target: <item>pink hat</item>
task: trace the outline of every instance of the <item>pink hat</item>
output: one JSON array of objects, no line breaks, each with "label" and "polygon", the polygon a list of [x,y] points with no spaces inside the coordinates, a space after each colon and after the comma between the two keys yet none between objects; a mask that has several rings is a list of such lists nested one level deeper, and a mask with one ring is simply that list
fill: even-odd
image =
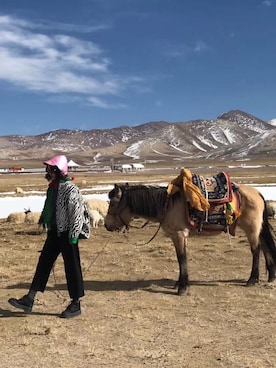
[{"label": "pink hat", "polygon": [[63,176],[66,176],[68,172],[68,164],[66,156],[62,155],[58,155],[44,162],[45,165],[54,166],[56,166],[60,171]]}]

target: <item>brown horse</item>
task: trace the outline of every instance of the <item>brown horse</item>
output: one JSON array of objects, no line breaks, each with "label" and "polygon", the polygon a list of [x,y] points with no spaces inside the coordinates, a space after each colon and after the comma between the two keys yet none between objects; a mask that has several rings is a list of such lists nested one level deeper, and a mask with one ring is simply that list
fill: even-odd
[{"label": "brown horse", "polygon": [[[176,284],[178,288],[178,295],[183,294],[189,285],[186,248],[189,235],[198,234],[198,230],[192,229],[184,213],[184,206],[187,206],[187,199],[183,190],[179,191],[172,196],[168,196],[167,187],[156,186],[136,185],[132,186],[115,184],[114,188],[109,193],[110,204],[109,205],[108,213],[105,219],[105,226],[108,231],[120,231],[127,229],[132,219],[136,217],[159,223],[164,231],[171,239],[175,247],[177,258],[179,265],[179,278]],[[267,211],[264,199],[260,193],[254,188],[246,185],[239,185],[237,190],[241,202],[240,215],[237,220],[237,224],[245,233],[251,248],[252,258],[252,268],[250,276],[246,284],[248,286],[254,285],[259,279],[259,267],[260,249],[264,253],[268,275],[268,282],[272,282],[275,278],[276,262],[276,247],[272,233],[273,230],[268,221]],[[204,235],[211,233],[203,231]],[[221,233],[222,229],[217,234]]]}]

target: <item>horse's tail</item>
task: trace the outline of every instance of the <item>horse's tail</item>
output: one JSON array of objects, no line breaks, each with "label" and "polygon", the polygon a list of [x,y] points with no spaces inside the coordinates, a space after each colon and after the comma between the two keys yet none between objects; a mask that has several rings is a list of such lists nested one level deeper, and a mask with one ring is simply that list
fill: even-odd
[{"label": "horse's tail", "polygon": [[269,222],[268,217],[268,213],[266,204],[265,200],[261,194],[260,194],[264,202],[263,221],[262,228],[260,234],[260,238],[261,246],[269,251],[270,254],[272,259],[275,266],[276,268],[276,246],[275,239],[273,233],[273,228]]}]

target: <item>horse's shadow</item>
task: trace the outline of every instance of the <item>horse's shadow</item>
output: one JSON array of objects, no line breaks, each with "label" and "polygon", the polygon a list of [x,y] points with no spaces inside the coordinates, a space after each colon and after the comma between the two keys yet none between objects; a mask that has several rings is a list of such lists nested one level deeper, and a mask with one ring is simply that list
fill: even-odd
[{"label": "horse's shadow", "polygon": [[[148,292],[156,293],[175,294],[176,292],[175,286],[176,282],[175,280],[163,278],[164,279],[152,279],[146,280],[142,279],[132,280],[115,280],[109,281],[103,280],[88,280],[84,281],[84,286],[85,290],[96,291],[94,292],[109,291],[134,291],[140,289],[144,290]],[[207,286],[216,287],[220,284],[228,284],[238,286],[236,285],[245,286],[245,280],[239,279],[219,279],[208,281],[198,280],[190,281],[190,286]],[[67,285],[64,283],[56,283],[53,285],[47,286],[46,290],[67,290]],[[20,283],[8,286],[7,285],[7,289],[24,289],[28,290],[30,284],[24,283]]]},{"label": "horse's shadow", "polygon": [[[245,281],[241,279],[234,279],[224,280],[218,279],[220,280],[204,281],[197,280],[193,281],[190,281],[190,286],[194,287],[195,286],[203,286],[216,287],[220,284],[229,284],[235,286],[239,285],[240,286],[245,286]],[[145,288],[144,291],[154,293],[172,294],[176,294],[177,289],[176,282],[176,281],[171,280],[167,280],[171,283],[163,284],[162,282],[159,286],[169,290],[158,290],[151,287]],[[160,282],[162,281],[161,279]]]},{"label": "horse's shadow", "polygon": [[[85,290],[96,291],[94,292],[109,291],[134,291],[139,289],[151,293],[159,293],[171,295],[176,295],[175,280],[167,279],[153,279],[147,280],[139,279],[137,280],[114,280],[110,281],[88,280],[84,281]],[[245,281],[240,279],[233,279],[225,280],[217,279],[219,280],[204,281],[198,280],[190,281],[190,286],[196,287],[197,286],[206,286],[217,287],[220,283],[225,284],[245,286]],[[13,311],[1,308],[0,309],[0,318],[19,317],[24,317],[28,314],[22,311]],[[64,283],[56,283],[53,285],[47,286],[46,290],[53,291],[58,291],[67,290],[67,285]],[[17,283],[19,284],[10,285],[5,288],[9,289],[21,289],[28,290],[30,285],[26,283]],[[34,311],[31,315],[44,315],[59,316],[55,313],[44,313]]]},{"label": "horse's shadow", "polygon": [[239,285],[245,285],[246,281],[243,279],[216,279],[218,280],[204,281],[198,280],[192,281],[191,280],[190,285],[199,286],[218,286],[218,284],[222,284]]},{"label": "horse's shadow", "polygon": [[[140,279],[135,280],[114,280],[110,281],[88,280],[84,280],[84,286],[85,290],[89,290],[98,292],[99,291],[134,291],[140,289],[145,289],[149,287],[154,285],[160,287],[169,287],[174,285],[174,281],[167,279],[152,279],[148,280]],[[56,284],[46,286],[46,290],[67,290],[67,285],[64,283],[54,283]],[[24,289],[28,290],[30,286],[30,283],[19,283],[7,286],[6,289]]]}]

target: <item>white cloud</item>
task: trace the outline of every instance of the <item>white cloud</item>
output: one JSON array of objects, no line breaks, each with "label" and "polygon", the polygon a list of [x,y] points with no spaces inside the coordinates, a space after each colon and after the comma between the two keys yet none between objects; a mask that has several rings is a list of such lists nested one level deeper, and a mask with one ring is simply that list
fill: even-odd
[{"label": "white cloud", "polygon": [[207,44],[203,41],[199,40],[192,46],[189,46],[185,44],[173,45],[165,45],[164,50],[165,55],[175,58],[185,58],[192,54],[196,53],[198,54],[203,52],[207,50],[208,48]]},{"label": "white cloud", "polygon": [[123,104],[111,104],[106,102],[102,99],[97,97],[90,97],[88,98],[87,99],[88,103],[95,107],[97,107],[107,109],[114,109],[123,108],[127,108],[127,105]]},{"label": "white cloud", "polygon": [[197,41],[195,46],[193,50],[194,52],[199,53],[200,53],[208,49],[207,45],[202,41],[198,40],[200,41]]},{"label": "white cloud", "polygon": [[[65,34],[54,34],[52,28],[50,33],[40,32],[46,29],[50,29],[51,25],[55,29],[64,30],[75,30],[76,26],[56,24],[37,24],[3,14],[0,18],[0,80],[28,91],[50,94],[70,94],[80,96],[86,101],[88,96],[100,96],[121,95],[123,90],[133,89],[133,85],[138,87],[144,84],[144,80],[135,76],[126,77],[114,75],[110,69],[112,62],[104,53],[101,47],[96,43]],[[108,28],[105,24],[94,27],[79,27],[81,32],[85,32]],[[93,106],[107,108],[107,104],[94,100]],[[110,105],[110,107],[125,107],[121,105]]]},{"label": "white cloud", "polygon": [[272,5],[273,4],[273,0],[264,0],[263,3],[263,5],[268,6],[268,7]]},{"label": "white cloud", "polygon": [[156,107],[160,107],[163,106],[163,102],[161,100],[157,100],[156,102],[155,100],[155,105]]}]

